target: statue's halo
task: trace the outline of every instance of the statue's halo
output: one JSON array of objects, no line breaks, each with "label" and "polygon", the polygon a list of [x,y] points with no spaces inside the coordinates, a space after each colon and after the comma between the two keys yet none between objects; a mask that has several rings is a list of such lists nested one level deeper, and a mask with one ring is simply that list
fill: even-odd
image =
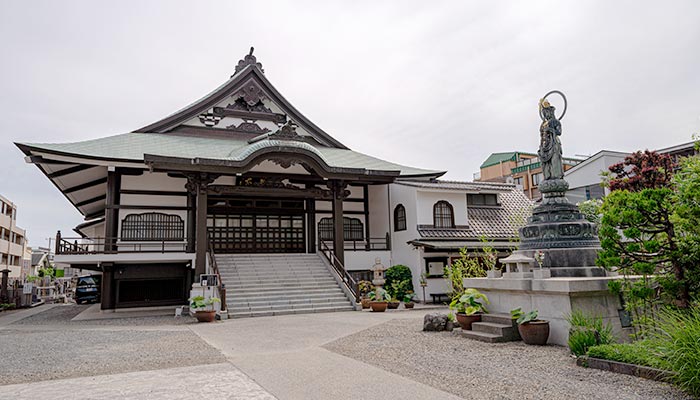
[{"label": "statue's halo", "polygon": [[[563,111],[559,117],[556,119],[560,120],[563,118],[567,110],[567,106],[568,106],[567,100],[564,94],[560,91],[556,90],[552,90],[546,94],[542,97],[542,100],[546,99],[549,95],[553,94],[557,94],[561,96],[564,102],[564,107]],[[540,117],[543,121],[545,120],[541,110],[540,111]]]}]

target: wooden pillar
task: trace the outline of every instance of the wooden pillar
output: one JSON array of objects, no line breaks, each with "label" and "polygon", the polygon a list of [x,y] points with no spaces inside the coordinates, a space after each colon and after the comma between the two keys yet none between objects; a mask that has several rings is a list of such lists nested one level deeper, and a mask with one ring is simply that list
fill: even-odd
[{"label": "wooden pillar", "polygon": [[187,197],[187,236],[186,238],[187,242],[186,253],[195,253],[196,223],[196,194],[192,191],[188,190]]},{"label": "wooden pillar", "polygon": [[365,220],[365,232],[366,250],[371,250],[370,234],[369,205],[368,185],[363,185],[363,208]]},{"label": "wooden pillar", "polygon": [[317,227],[316,223],[315,204],[315,198],[308,198],[305,200],[306,204],[307,230],[308,234],[308,243],[307,247],[309,253],[316,253],[316,235]]},{"label": "wooden pillar", "polygon": [[114,265],[111,263],[104,263],[102,264],[101,297],[101,309],[105,310],[108,309],[114,309],[116,306],[116,296],[114,280]]},{"label": "wooden pillar", "polygon": [[343,181],[334,180],[329,182],[329,185],[332,191],[333,196],[332,203],[332,209],[334,233],[333,240],[333,249],[336,257],[344,266],[344,246],[343,201],[345,197],[345,191],[346,185]]},{"label": "wooden pillar", "polygon": [[194,231],[195,249],[195,271],[194,282],[198,281],[200,274],[206,273],[206,260],[208,247],[207,216],[208,209],[207,204],[208,195],[207,194],[208,185],[216,179],[217,175],[205,173],[195,173],[187,175],[188,181],[186,185],[187,190],[195,197],[195,227]]},{"label": "wooden pillar", "polygon": [[117,251],[116,244],[118,236],[118,206],[120,202],[120,197],[119,195],[121,183],[121,176],[119,172],[115,170],[108,170],[107,183],[105,217],[105,242],[104,249],[105,253],[113,253]]}]

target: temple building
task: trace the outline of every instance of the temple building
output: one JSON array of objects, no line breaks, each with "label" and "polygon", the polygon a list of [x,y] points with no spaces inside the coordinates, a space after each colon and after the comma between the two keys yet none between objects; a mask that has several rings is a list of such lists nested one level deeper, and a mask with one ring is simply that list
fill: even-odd
[{"label": "temple building", "polygon": [[463,247],[477,248],[485,237],[506,253],[517,238],[518,216],[532,204],[513,184],[438,181],[445,171],[404,166],[354,151],[310,121],[274,88],[251,49],[224,84],[185,108],[133,132],[75,143],[17,143],[29,163],[36,165],[86,219],[74,229],[80,237],[57,233],[55,262],[102,273],[102,309],[182,304],[206,280],[217,288],[226,287],[226,309],[235,316],[355,309],[357,297],[357,280],[365,278],[377,260],[386,266],[404,264],[412,269],[416,289],[422,272],[437,279],[429,279],[426,296],[445,291],[441,267]]}]

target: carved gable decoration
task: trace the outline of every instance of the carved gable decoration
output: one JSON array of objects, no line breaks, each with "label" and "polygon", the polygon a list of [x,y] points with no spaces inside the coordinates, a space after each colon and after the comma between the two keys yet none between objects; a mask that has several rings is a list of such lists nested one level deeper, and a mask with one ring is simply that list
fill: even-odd
[{"label": "carved gable decoration", "polygon": [[286,115],[272,112],[272,110],[264,105],[263,100],[269,98],[256,80],[250,79],[237,91],[231,96],[235,101],[224,107],[214,107],[213,111],[214,115],[225,117],[237,117],[249,120],[263,120],[272,121],[279,124],[285,123],[287,120]]},{"label": "carved gable decoration", "polygon": [[253,122],[242,122],[237,126],[234,124],[227,126],[226,129],[229,130],[240,133],[256,134],[261,135],[259,134],[264,134],[270,132],[270,129],[261,127],[257,124]]},{"label": "carved gable decoration", "polygon": [[221,120],[223,117],[214,113],[208,112],[204,113],[199,115],[199,121],[204,125],[208,127],[213,127],[217,125]]},{"label": "carved gable decoration", "polygon": [[249,54],[245,56],[241,61],[240,59],[235,69],[234,75],[242,70],[249,65],[255,65],[260,71],[264,73],[264,70],[261,63],[257,61],[256,57],[253,54],[255,48],[251,46]]},{"label": "carved gable decoration", "polygon": [[296,132],[296,125],[290,120],[283,126],[277,131],[269,135],[268,134],[268,139],[279,140],[288,140],[305,141],[306,139],[304,136],[300,135]]}]

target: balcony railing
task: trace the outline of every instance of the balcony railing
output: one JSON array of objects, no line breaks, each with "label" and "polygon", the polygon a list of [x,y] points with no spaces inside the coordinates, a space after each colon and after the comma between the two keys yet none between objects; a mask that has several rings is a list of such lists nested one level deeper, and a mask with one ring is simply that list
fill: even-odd
[{"label": "balcony railing", "polygon": [[[373,238],[358,240],[344,240],[344,251],[378,251],[391,250],[390,235],[387,233],[386,237]],[[333,243],[332,239],[321,239],[321,242],[326,241],[329,248],[333,249]]]},{"label": "balcony railing", "polygon": [[187,248],[187,240],[173,240],[125,241],[120,238],[92,238],[88,239],[82,238],[71,238],[61,237],[59,232],[56,237],[55,255],[79,255],[102,254],[131,253],[161,253],[186,252]]}]

